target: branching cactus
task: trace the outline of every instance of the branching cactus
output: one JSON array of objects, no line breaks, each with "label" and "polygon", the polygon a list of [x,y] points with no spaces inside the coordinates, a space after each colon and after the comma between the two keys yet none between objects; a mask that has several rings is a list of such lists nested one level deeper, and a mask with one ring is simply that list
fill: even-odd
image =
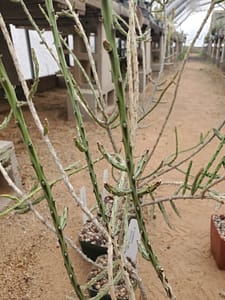
[{"label": "branching cactus", "polygon": [[[31,210],[48,228],[56,233],[67,272],[75,293],[79,299],[86,299],[86,290],[103,282],[104,286],[100,287],[93,299],[100,299],[109,292],[111,299],[126,299],[118,297],[118,286],[123,284],[127,299],[135,299],[134,282],[138,283],[143,299],[148,299],[141,277],[138,273],[133,262],[126,255],[126,251],[130,222],[135,219],[140,237],[138,246],[142,256],[152,264],[169,299],[176,299],[167,277],[152,246],[143,211],[145,206],[150,206],[152,212],[158,207],[169,227],[170,222],[164,202],[169,202],[174,212],[180,215],[175,203],[176,200],[189,199],[212,199],[220,205],[224,204],[225,195],[215,189],[225,178],[224,171],[225,159],[222,153],[225,142],[225,137],[221,132],[225,124],[225,121],[204,137],[201,133],[199,143],[188,149],[180,150],[177,130],[175,128],[175,152],[161,160],[153,171],[149,166],[174,106],[180,81],[190,50],[201,31],[215,4],[213,0],[205,19],[177,72],[159,95],[155,93],[160,86],[166,51],[170,39],[164,38],[163,52],[159,74],[151,98],[158,97],[156,101],[146,108],[141,107],[139,88],[139,65],[137,44],[151,39],[149,28],[142,32],[140,15],[137,1],[129,0],[126,10],[130,13],[128,22],[113,11],[113,1],[101,0],[101,16],[106,37],[102,46],[102,51],[106,51],[109,57],[116,101],[116,105],[112,114],[108,115],[102,90],[88,38],[78,14],[70,1],[64,0],[65,10],[56,13],[52,0],[44,0],[44,6],[39,7],[47,21],[53,37],[56,54],[49,46],[41,30],[36,23],[26,6],[26,1],[16,0],[23,9],[33,27],[57,64],[64,79],[73,111],[76,128],[74,143],[85,159],[85,166],[74,169],[70,166],[64,169],[48,135],[48,121],[41,122],[34,105],[33,100],[38,84],[38,62],[33,50],[33,60],[35,67],[35,82],[29,91],[20,67],[2,16],[0,13],[0,26],[16,68],[26,100],[26,103],[19,101],[0,57],[0,84],[11,109],[10,115],[6,117],[0,128],[4,130],[13,115],[21,134],[39,183],[39,186],[31,191],[18,191],[0,163],[0,170],[6,180],[14,189],[18,196],[4,195],[14,200],[0,215],[4,216],[15,209],[23,213]],[[72,197],[93,227],[95,232],[104,237],[107,249],[106,262],[101,259],[102,265],[87,258],[65,234],[64,229],[68,221],[66,207],[61,216],[57,210],[51,188],[60,181],[64,182]],[[155,143],[141,153],[136,153],[136,137],[140,123],[155,110],[167,91],[175,83],[174,97]],[[35,142],[31,138],[22,108],[23,104],[27,105],[44,142],[53,158],[62,177],[49,182],[46,177],[36,150]],[[93,78],[86,72],[81,63],[61,35],[58,23],[59,16],[67,17],[73,20],[76,32],[82,39],[90,62]],[[83,170],[87,168],[96,204],[96,213],[87,208],[74,191],[82,187],[71,185],[70,176]],[[100,157],[95,160],[89,144],[85,121],[81,111],[81,106],[96,125],[104,129],[111,144],[112,152],[101,141],[95,141]],[[101,114],[101,119],[89,104],[80,86],[68,68],[63,49],[68,51],[76,64],[80,69],[94,97]],[[87,283],[78,282],[78,269],[74,266],[68,252],[68,244],[95,266]],[[205,167],[195,174],[192,170],[193,163],[192,158],[214,140],[218,140],[218,147]],[[126,61],[126,70],[121,70],[121,64],[116,41],[116,29],[122,34],[126,43],[127,52]],[[96,166],[100,160],[104,160],[111,172],[110,180],[104,179],[104,190],[108,196],[101,193],[101,179],[97,177]],[[43,199],[47,201],[52,221],[53,227],[38,213],[38,205]],[[161,20],[168,21],[165,12],[165,2],[151,1],[149,12],[160,4],[161,10],[157,12]],[[178,182],[164,182],[161,178],[172,171],[176,171],[182,179]],[[171,185],[172,193],[164,198],[157,198],[156,192],[165,185]],[[119,128],[122,139],[120,144],[114,137],[114,131]],[[142,44],[142,60],[145,77],[145,57],[144,48]],[[36,196],[42,189],[42,196]],[[181,153],[187,155],[180,158]]]}]

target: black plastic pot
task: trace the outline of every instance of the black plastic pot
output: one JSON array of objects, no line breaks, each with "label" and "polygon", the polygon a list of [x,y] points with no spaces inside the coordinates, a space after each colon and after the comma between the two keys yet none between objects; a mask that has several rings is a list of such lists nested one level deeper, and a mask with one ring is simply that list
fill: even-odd
[{"label": "black plastic pot", "polygon": [[[95,297],[97,295],[98,291],[92,287],[93,288],[89,288],[88,293],[89,291],[89,296],[91,297]],[[111,296],[107,294],[101,298],[99,299],[102,300],[111,300]],[[119,300],[124,300],[124,297],[123,299],[119,298],[116,299]],[[126,300],[128,300],[127,298]]]},{"label": "black plastic pot", "polygon": [[[89,288],[88,287],[88,292],[90,297],[94,297],[98,294],[100,289],[104,287],[107,283],[107,281],[108,277],[106,273],[103,277],[99,277],[99,280],[93,285]],[[128,300],[128,295],[124,280],[117,282],[117,284],[114,288],[115,288],[115,294],[117,298],[115,299],[120,300]],[[91,280],[100,274],[102,270],[101,268],[94,266],[91,271],[88,275],[88,281]],[[99,256],[96,262],[104,267],[107,267],[107,255],[102,255],[104,256]],[[134,290],[136,289],[137,285],[136,279],[134,277],[130,277]],[[102,300],[111,300],[111,295],[107,294],[100,298]]]},{"label": "black plastic pot", "polygon": [[[93,297],[97,295],[98,291],[92,287],[88,289],[89,295],[91,297]],[[111,296],[107,294],[100,299],[101,300],[111,300]]]},{"label": "black plastic pot", "polygon": [[104,247],[96,245],[92,243],[80,240],[79,241],[80,245],[83,252],[88,257],[94,261],[96,260],[98,256],[105,254],[107,254],[107,247]]}]

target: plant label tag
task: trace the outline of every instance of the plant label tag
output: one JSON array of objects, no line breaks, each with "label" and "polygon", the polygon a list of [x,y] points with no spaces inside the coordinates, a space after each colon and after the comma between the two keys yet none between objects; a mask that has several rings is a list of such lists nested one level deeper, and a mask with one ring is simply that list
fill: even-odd
[{"label": "plant label tag", "polygon": [[[86,192],[86,188],[83,186],[80,190],[80,200],[84,207],[87,207]],[[87,215],[83,212],[82,213],[83,224],[85,224],[88,219]]]},{"label": "plant label tag", "polygon": [[136,219],[131,219],[130,223],[129,224],[127,238],[127,244],[125,250],[125,256],[129,258],[130,258],[133,263],[136,263],[137,254],[138,250],[138,244],[141,238],[139,230],[138,223]]},{"label": "plant label tag", "polygon": [[108,193],[106,189],[104,188],[104,184],[107,182],[108,178],[108,169],[104,169],[103,174],[103,185],[102,198],[105,199],[105,197],[109,196],[108,195]]}]

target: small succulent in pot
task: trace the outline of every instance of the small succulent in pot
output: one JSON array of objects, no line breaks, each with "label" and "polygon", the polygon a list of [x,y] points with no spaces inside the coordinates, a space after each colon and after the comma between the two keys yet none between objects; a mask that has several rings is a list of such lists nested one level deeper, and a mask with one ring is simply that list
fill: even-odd
[{"label": "small succulent in pot", "polygon": [[213,215],[211,218],[211,232],[210,236],[211,242],[211,251],[213,255],[219,269],[224,270],[225,270],[225,215]]},{"label": "small succulent in pot", "polygon": [[213,215],[213,221],[216,227],[218,232],[222,239],[223,238],[225,241],[225,215]]},{"label": "small succulent in pot", "polygon": [[83,226],[79,234],[79,242],[81,246],[83,252],[90,258],[95,261],[98,256],[107,253],[107,241],[103,234],[101,233],[92,221],[88,220],[87,220],[85,224]]},{"label": "small succulent in pot", "polygon": [[[107,253],[107,241],[105,237],[99,230],[91,220],[87,220],[83,226],[79,234],[79,242],[81,246],[83,252],[90,258],[95,261],[98,256],[102,255]],[[124,237],[124,214],[125,198],[121,198],[119,204],[119,209],[116,210],[116,215],[114,223],[115,224],[114,229],[114,236],[118,235],[118,242],[122,244]],[[104,198],[105,210],[105,214],[109,222],[111,221],[112,213],[113,213],[114,197],[109,195]],[[128,223],[133,217],[133,207],[129,203],[128,215],[127,213]],[[98,214],[97,218],[99,222],[102,222],[101,215]]]},{"label": "small succulent in pot", "polygon": [[[83,226],[79,234],[79,242],[81,246],[83,252],[90,258],[95,261],[98,256],[102,255],[107,253],[107,241],[103,234],[101,233],[92,221],[88,220],[87,220]],[[104,199],[105,206],[105,210],[107,218],[110,219],[113,205],[114,198],[111,196],[106,196]],[[101,216],[98,214],[97,218],[100,223],[101,223]]]},{"label": "small succulent in pot", "polygon": [[[88,281],[95,279],[94,282],[88,290],[89,294],[91,297],[96,296],[101,289],[104,289],[108,283],[107,266],[108,262],[107,257],[107,255],[102,255],[97,258],[96,262],[104,268],[93,267],[88,276]],[[128,300],[129,298],[129,293],[127,290],[126,286],[125,281],[122,277],[122,275],[118,276],[118,280],[115,284],[115,295],[117,300]],[[115,257],[114,259],[114,279],[115,279],[121,270],[120,271],[119,265],[116,261]],[[128,271],[131,283],[135,289],[136,286],[136,281],[134,273],[130,270]],[[102,296],[101,300],[111,300],[111,298],[109,294]]]}]

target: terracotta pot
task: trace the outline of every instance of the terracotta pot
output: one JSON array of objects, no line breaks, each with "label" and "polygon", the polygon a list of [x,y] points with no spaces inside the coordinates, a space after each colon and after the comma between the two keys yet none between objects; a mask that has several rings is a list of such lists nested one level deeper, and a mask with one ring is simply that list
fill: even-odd
[{"label": "terracotta pot", "polygon": [[[225,242],[224,227],[221,232],[221,228],[225,223],[225,215],[218,216],[214,214],[211,218],[211,232],[210,236],[211,242],[211,251],[214,258],[219,269],[224,270],[225,270]],[[221,220],[222,221],[222,226],[221,225]]]}]

